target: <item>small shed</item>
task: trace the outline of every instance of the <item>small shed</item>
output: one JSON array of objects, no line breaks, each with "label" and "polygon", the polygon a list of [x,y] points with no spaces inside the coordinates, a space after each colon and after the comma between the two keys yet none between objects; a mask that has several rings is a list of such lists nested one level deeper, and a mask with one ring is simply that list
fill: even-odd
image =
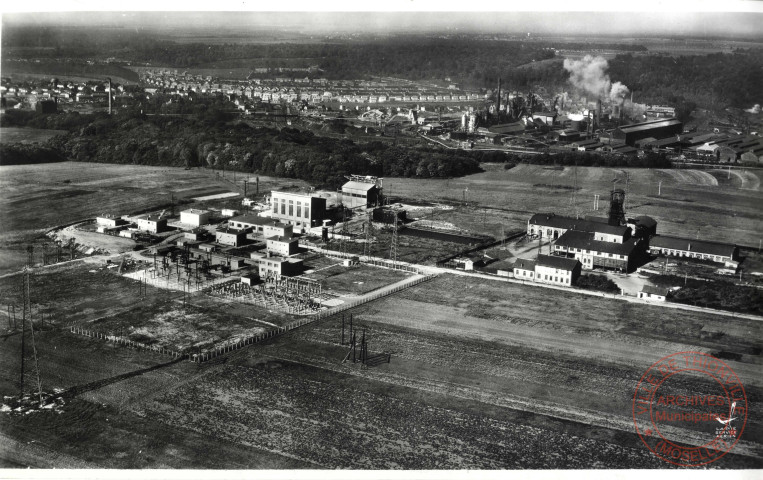
[{"label": "small shed", "polygon": [[638,298],[647,300],[660,301],[664,302],[667,298],[668,290],[664,288],[648,285],[644,285],[638,295]]}]

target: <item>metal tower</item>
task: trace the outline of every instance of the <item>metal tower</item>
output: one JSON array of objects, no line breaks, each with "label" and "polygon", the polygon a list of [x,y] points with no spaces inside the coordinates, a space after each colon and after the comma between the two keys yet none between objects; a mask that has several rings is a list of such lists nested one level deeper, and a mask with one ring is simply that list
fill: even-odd
[{"label": "metal tower", "polygon": [[611,191],[611,195],[610,206],[608,216],[608,225],[618,226],[625,225],[625,213],[624,209],[625,191],[621,189],[616,189]]},{"label": "metal tower", "polygon": [[398,219],[396,214],[393,220],[393,228],[391,241],[390,254],[390,258],[393,262],[393,266],[396,266],[398,258]]},{"label": "metal tower", "polygon": [[368,211],[368,217],[367,222],[365,226],[365,237],[364,250],[363,254],[366,258],[371,256],[372,226],[372,211]]}]

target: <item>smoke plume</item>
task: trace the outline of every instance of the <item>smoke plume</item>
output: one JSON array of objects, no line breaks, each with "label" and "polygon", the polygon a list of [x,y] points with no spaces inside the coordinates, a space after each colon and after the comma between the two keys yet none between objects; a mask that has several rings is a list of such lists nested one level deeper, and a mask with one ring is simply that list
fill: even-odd
[{"label": "smoke plume", "polygon": [[761,105],[759,104],[755,104],[752,108],[744,110],[749,113],[757,114],[761,113]]},{"label": "smoke plume", "polygon": [[624,96],[629,92],[628,88],[620,82],[612,83],[609,76],[606,72],[608,68],[608,61],[602,57],[587,55],[579,60],[564,59],[563,67],[570,73],[570,82],[579,89],[594,95],[599,98],[608,97],[613,100],[618,100]]}]

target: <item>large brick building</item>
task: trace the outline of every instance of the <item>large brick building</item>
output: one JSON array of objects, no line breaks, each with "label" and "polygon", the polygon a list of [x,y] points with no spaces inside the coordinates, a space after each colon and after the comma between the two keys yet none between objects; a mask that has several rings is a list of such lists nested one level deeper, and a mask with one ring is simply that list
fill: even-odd
[{"label": "large brick building", "polygon": [[286,224],[292,225],[300,229],[320,226],[326,214],[326,200],[325,198],[304,194],[273,191],[271,194],[271,200],[272,218]]}]

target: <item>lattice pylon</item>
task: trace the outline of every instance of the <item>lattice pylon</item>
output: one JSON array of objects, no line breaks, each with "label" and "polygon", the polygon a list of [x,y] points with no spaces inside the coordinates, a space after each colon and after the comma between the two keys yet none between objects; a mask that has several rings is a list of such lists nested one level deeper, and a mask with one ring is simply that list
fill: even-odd
[{"label": "lattice pylon", "polygon": [[390,258],[395,266],[397,262],[398,258],[398,234],[397,215],[394,215],[393,222],[393,228],[391,241],[390,252]]},{"label": "lattice pylon", "polygon": [[364,249],[364,256],[368,258],[371,256],[372,227],[372,213],[368,211],[368,219],[366,225]]}]

